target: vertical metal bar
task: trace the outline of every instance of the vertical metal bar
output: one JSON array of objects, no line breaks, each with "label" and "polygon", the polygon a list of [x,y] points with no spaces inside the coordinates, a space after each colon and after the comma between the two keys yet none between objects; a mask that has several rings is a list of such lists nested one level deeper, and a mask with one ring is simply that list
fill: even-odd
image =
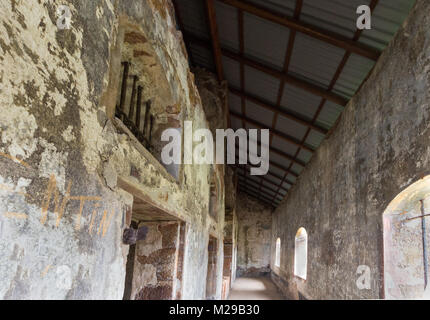
[{"label": "vertical metal bar", "polygon": [[129,113],[128,117],[130,121],[132,121],[134,112],[134,102],[136,94],[136,87],[138,79],[138,76],[134,75],[136,76],[133,76],[133,84],[131,97],[130,102]]},{"label": "vertical metal bar", "polygon": [[143,87],[142,86],[138,86],[137,100],[136,105],[136,111],[135,124],[137,128],[138,131],[140,131],[141,110],[141,106],[142,94]]},{"label": "vertical metal bar", "polygon": [[426,289],[428,281],[428,265],[427,250],[426,231],[426,223],[424,209],[424,200],[420,200],[421,204],[421,213],[422,217],[421,221],[422,225],[422,234],[423,252],[424,272],[424,289]]},{"label": "vertical metal bar", "polygon": [[143,134],[146,139],[148,132],[148,125],[150,116],[151,102],[149,99],[146,103],[146,107],[144,123]]},{"label": "vertical metal bar", "polygon": [[152,145],[151,141],[152,139],[152,134],[153,124],[154,118],[152,114],[150,117],[149,137],[148,140],[148,149],[150,149]]},{"label": "vertical metal bar", "polygon": [[124,105],[126,96],[127,84],[128,75],[129,71],[129,62],[125,61],[126,62],[122,62],[124,68],[123,72],[123,76],[121,88],[120,101],[119,107],[120,119],[123,120]]}]

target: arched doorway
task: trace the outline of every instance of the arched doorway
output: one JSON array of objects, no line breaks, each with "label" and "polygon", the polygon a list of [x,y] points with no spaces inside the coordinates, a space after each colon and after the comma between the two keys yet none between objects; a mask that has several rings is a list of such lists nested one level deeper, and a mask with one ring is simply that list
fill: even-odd
[{"label": "arched doorway", "polygon": [[384,239],[384,290],[386,299],[409,299],[430,298],[427,293],[429,288],[427,283],[429,278],[428,270],[430,238],[430,193],[430,175],[412,184],[394,198],[383,213]]}]

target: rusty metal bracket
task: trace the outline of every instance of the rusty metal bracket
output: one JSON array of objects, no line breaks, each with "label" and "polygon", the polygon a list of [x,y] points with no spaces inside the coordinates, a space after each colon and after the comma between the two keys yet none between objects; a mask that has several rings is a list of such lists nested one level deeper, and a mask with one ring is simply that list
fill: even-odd
[{"label": "rusty metal bracket", "polygon": [[127,245],[131,245],[136,244],[137,241],[145,239],[148,232],[148,227],[144,226],[141,227],[137,229],[130,228],[126,228],[123,233],[123,243]]}]

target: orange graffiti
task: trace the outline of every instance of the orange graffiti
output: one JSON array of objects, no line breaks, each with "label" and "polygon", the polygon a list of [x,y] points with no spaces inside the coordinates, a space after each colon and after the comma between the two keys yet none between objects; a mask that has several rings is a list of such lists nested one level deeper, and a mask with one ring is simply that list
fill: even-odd
[{"label": "orange graffiti", "polygon": [[4,216],[8,217],[9,218],[13,218],[24,219],[28,218],[27,214],[23,213],[11,212],[7,212],[3,214],[5,215]]},{"label": "orange graffiti", "polygon": [[47,274],[49,270],[52,266],[53,265],[47,265],[43,271],[42,270],[41,276],[42,278]]},{"label": "orange graffiti", "polygon": [[19,163],[24,166],[28,168],[29,167],[30,167],[27,163],[22,160],[7,154],[0,152],[0,156],[7,158],[11,160]]},{"label": "orange graffiti", "polygon": [[[57,186],[57,181],[55,175],[51,174],[43,199],[41,207],[41,213],[40,222],[43,226],[47,221],[49,208],[51,203],[54,203],[54,214],[56,214],[56,222],[55,226],[58,227],[64,213],[67,204],[71,201],[80,201],[79,211],[76,219],[75,230],[80,230],[81,226],[81,219],[83,212],[85,202],[90,201],[101,201],[103,197],[97,196],[87,196],[81,195],[75,196],[71,196],[71,191],[72,181],[67,181],[66,193],[61,200]],[[110,215],[107,214],[107,210],[104,210],[99,226],[97,234],[104,236],[110,225],[112,219],[116,212],[114,209]],[[91,235],[93,229],[98,207],[100,207],[100,203],[94,203],[94,209],[91,215],[91,220],[88,231]],[[16,190],[4,184],[0,184],[0,188],[9,192],[16,193],[27,197],[31,197],[30,195],[20,190]],[[3,215],[8,218],[27,219],[28,215],[24,213],[12,212],[8,212]],[[0,152],[0,156],[16,161],[26,167],[30,165],[19,159],[14,157]]]}]

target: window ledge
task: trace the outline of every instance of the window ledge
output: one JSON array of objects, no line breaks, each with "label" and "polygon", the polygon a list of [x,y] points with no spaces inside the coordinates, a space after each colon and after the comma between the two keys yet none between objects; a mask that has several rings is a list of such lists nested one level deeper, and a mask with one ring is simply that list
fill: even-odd
[{"label": "window ledge", "polygon": [[140,142],[134,135],[125,125],[121,120],[115,117],[113,120],[114,126],[123,133],[127,134],[130,139],[132,144],[140,154],[150,162],[162,176],[171,182],[177,184],[179,187],[179,181],[174,178],[166,169]]}]

